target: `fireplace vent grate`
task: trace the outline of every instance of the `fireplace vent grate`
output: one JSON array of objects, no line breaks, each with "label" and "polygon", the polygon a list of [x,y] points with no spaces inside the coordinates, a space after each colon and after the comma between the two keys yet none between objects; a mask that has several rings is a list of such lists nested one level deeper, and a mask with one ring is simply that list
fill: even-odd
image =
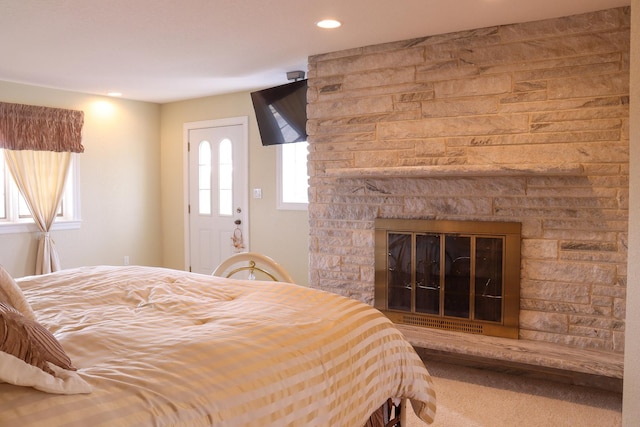
[{"label": "fireplace vent grate", "polygon": [[450,321],[445,319],[428,318],[419,316],[403,315],[402,318],[402,323],[410,325],[433,328],[461,332],[480,334],[483,334],[483,326],[480,324],[476,324],[469,322]]}]

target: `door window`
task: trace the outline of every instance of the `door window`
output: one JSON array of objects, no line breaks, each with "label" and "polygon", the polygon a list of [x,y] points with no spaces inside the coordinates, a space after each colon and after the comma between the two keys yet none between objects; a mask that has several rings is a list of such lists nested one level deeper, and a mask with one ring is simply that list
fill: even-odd
[{"label": "door window", "polygon": [[212,170],[211,165],[211,145],[208,141],[204,140],[199,143],[198,156],[198,175],[199,215],[211,215],[211,174]]},{"label": "door window", "polygon": [[219,145],[219,163],[218,167],[219,175],[219,215],[231,216],[233,213],[233,167],[232,144],[229,139],[223,139]]}]

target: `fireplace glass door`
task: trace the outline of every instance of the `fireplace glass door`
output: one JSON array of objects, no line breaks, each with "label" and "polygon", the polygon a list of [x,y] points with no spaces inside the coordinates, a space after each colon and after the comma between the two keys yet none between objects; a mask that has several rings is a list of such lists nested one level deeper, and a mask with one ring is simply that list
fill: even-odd
[{"label": "fireplace glass door", "polygon": [[504,244],[503,239],[497,238],[476,238],[474,286],[474,307],[475,319],[482,320],[499,322],[502,318],[503,272],[503,252]]},{"label": "fireplace glass door", "polygon": [[415,303],[415,311],[423,313],[438,315],[440,312],[440,291],[441,287],[440,278],[440,236],[433,234],[420,234],[416,236],[416,262],[415,292],[416,296]]},{"label": "fireplace glass door", "polygon": [[403,233],[388,233],[388,309],[409,311],[469,319],[501,322],[503,288],[502,259],[504,239],[500,237],[488,237],[478,238],[471,236]]},{"label": "fireplace glass door", "polygon": [[423,327],[512,338],[518,338],[518,320],[520,309],[520,262],[521,224],[512,222],[403,219],[378,218],[376,222],[375,239],[375,291],[374,306],[388,316],[393,322]]}]

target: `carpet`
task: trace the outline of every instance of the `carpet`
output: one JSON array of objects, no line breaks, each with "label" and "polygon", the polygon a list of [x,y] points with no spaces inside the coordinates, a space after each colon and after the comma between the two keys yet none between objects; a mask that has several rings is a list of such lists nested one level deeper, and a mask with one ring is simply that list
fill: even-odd
[{"label": "carpet", "polygon": [[[532,427],[552,426],[557,427],[613,427],[621,425],[622,415],[622,394],[613,392],[561,383],[554,381],[461,366],[434,361],[425,363],[433,378],[437,400],[436,418],[432,426],[437,427],[499,427],[503,426]],[[407,412],[407,427],[422,427],[426,425],[416,417],[410,407]]]}]

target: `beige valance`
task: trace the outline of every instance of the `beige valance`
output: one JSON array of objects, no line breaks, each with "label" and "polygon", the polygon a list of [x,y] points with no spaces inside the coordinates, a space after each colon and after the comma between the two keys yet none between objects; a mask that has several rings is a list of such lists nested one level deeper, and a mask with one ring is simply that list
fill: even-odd
[{"label": "beige valance", "polygon": [[64,152],[84,152],[81,137],[84,115],[82,111],[0,102],[0,148],[15,150],[26,150]]}]

